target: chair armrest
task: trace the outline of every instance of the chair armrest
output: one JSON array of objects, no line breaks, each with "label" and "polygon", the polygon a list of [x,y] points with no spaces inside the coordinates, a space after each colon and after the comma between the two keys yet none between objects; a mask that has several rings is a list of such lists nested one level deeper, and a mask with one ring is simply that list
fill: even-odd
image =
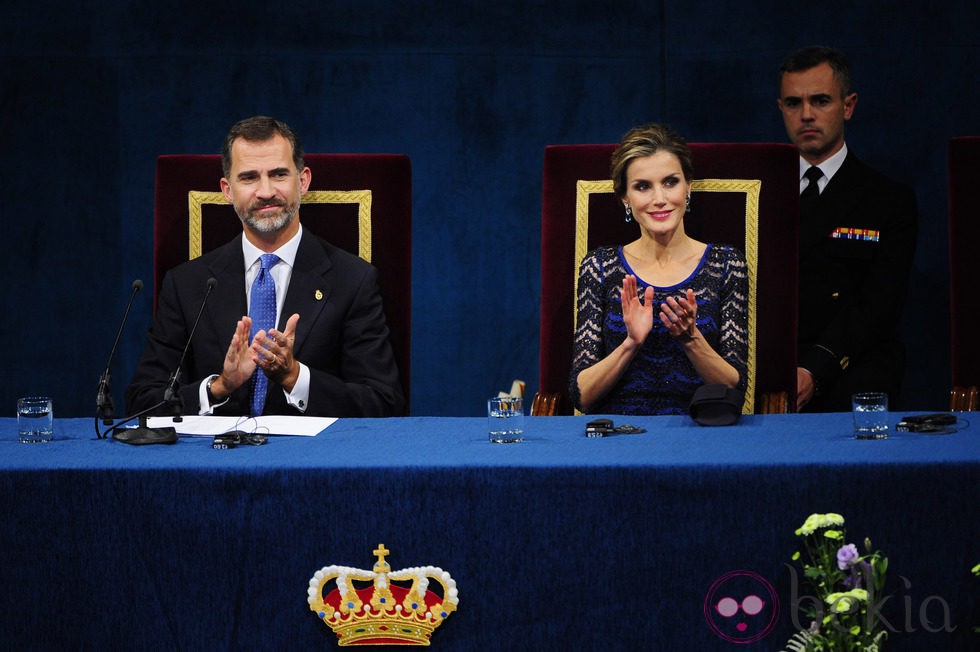
[{"label": "chair armrest", "polygon": [[788,393],[784,391],[765,393],[763,396],[761,414],[785,414],[790,412],[789,407]]},{"label": "chair armrest", "polygon": [[531,410],[531,416],[556,416],[561,396],[557,393],[543,393],[539,392],[534,395]]},{"label": "chair armrest", "polygon": [[964,386],[953,386],[950,395],[950,411],[977,411],[980,400],[980,389],[976,386],[962,387]]}]

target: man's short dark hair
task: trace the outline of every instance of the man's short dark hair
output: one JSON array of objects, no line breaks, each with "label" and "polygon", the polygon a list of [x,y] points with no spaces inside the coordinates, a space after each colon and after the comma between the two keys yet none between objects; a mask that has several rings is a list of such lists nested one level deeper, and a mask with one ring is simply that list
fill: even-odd
[{"label": "man's short dark hair", "polygon": [[834,76],[841,88],[841,98],[845,97],[851,93],[851,78],[848,60],[842,52],[833,48],[821,46],[810,46],[798,50],[789,55],[783,62],[779,70],[779,81],[781,85],[783,74],[808,70],[823,63],[827,63],[833,71]]},{"label": "man's short dark hair", "polygon": [[297,172],[302,171],[305,166],[304,163],[302,146],[298,135],[284,122],[268,116],[255,116],[238,121],[229,131],[226,137],[221,151],[223,172],[224,177],[228,178],[231,173],[231,148],[236,139],[241,138],[250,142],[264,142],[279,134],[291,143],[293,160]]}]

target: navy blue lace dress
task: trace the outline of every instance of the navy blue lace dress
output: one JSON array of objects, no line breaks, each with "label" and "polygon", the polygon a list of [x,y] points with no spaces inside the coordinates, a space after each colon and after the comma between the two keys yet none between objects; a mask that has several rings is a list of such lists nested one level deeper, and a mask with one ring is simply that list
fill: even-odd
[{"label": "navy blue lace dress", "polygon": [[[669,296],[678,296],[688,288],[693,290],[698,304],[697,325],[703,337],[739,374],[738,389],[744,393],[747,383],[748,331],[748,286],[747,267],[743,252],[731,246],[709,244],[698,265],[689,278],[671,287],[654,287],[654,326],[643,346],[617,384],[588,411],[599,414],[628,414],[639,415],[686,414],[691,397],[703,382],[685,354],[681,343],[669,333],[657,317],[659,306]],[[587,255],[580,266],[578,292],[578,313],[569,390],[576,409],[582,410],[577,378],[579,373],[599,361],[624,341],[626,334],[620,294],[625,274],[636,275],[625,260],[622,248],[600,247]],[[638,292],[641,297],[649,284],[637,276]]]}]

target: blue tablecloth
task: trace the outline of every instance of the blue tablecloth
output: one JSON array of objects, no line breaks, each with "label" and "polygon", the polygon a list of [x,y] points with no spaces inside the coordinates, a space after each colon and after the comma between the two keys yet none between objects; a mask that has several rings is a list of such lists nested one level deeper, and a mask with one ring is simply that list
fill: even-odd
[{"label": "blue tablecloth", "polygon": [[[794,628],[790,610],[796,530],[812,512],[838,512],[847,518],[848,539],[860,545],[866,536],[890,558],[890,649],[967,649],[978,640],[968,630],[977,623],[977,582],[968,571],[980,561],[980,419],[952,435],[893,433],[886,441],[854,441],[849,414],[747,416],[730,428],[700,428],[685,417],[630,418],[649,432],[598,439],[584,438],[585,417],[526,418],[526,440],[520,444],[489,444],[486,418],[342,419],[316,437],[275,437],[265,446],[213,451],[207,438],[182,439],[176,445],[138,447],[95,438],[92,419],[57,420],[55,440],[47,444],[18,444],[14,419],[0,419],[0,498],[4,503],[0,638],[12,648],[293,649],[334,647],[334,635],[306,606],[308,580],[317,569],[330,564],[371,568],[378,543],[385,543],[393,569],[433,564],[449,571],[459,587],[460,607],[433,636],[433,647],[449,650],[645,649],[678,650],[781,649]],[[744,569],[772,583],[782,607],[778,627],[757,643],[740,646],[711,627],[703,608],[715,580]]]}]

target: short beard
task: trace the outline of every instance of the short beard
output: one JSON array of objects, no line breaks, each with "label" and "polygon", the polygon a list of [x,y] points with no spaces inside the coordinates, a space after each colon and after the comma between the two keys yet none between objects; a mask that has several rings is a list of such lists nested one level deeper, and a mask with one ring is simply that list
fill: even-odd
[{"label": "short beard", "polygon": [[280,214],[274,217],[258,218],[249,210],[244,211],[244,215],[240,213],[238,215],[241,221],[252,230],[259,233],[267,234],[278,233],[287,227],[296,218],[298,211],[298,206],[283,206]]}]

